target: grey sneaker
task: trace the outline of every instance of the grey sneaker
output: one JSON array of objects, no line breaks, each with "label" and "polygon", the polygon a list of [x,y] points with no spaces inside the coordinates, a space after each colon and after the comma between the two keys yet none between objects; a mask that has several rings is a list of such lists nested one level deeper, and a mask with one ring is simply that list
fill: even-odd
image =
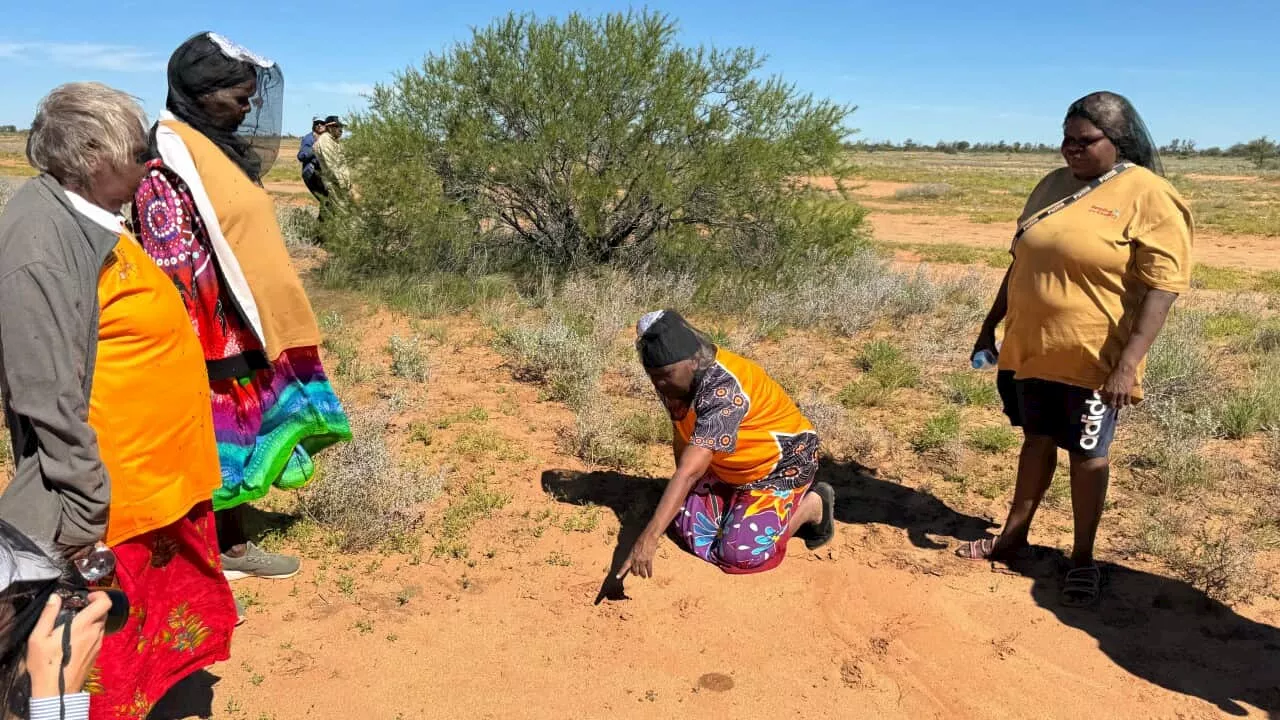
[{"label": "grey sneaker", "polygon": [[248,543],[245,555],[241,557],[233,557],[223,554],[222,559],[224,575],[229,582],[249,577],[269,579],[287,579],[296,575],[300,568],[300,561],[297,557],[267,553],[252,543]]}]

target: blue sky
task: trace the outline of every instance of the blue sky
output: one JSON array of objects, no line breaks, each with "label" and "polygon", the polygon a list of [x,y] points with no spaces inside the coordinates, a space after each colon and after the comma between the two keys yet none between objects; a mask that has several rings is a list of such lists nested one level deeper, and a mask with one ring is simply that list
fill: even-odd
[{"label": "blue sky", "polygon": [[[1280,136],[1280,0],[1140,0],[1053,2],[922,0],[831,1],[711,0],[684,3],[656,0],[646,7],[670,13],[680,21],[685,42],[720,46],[753,45],[770,56],[768,68],[813,93],[860,106],[851,121],[864,138],[933,142],[940,139],[1056,141],[1062,113],[1072,99],[1096,89],[1113,89],[1132,98],[1160,143],[1175,137],[1196,139],[1202,146],[1223,145],[1265,134]],[[360,93],[427,54],[468,37],[471,29],[513,9],[547,15],[627,9],[627,2],[540,0],[519,7],[487,0],[317,0],[306,5],[239,0],[163,3],[134,0],[49,0],[11,4],[0,32],[0,124],[28,125],[37,100],[54,85],[72,80],[99,80],[136,94],[152,115],[163,108],[165,62],[172,49],[194,32],[212,29],[281,64],[286,75],[286,129],[302,133],[312,115],[344,112],[362,106]]]}]

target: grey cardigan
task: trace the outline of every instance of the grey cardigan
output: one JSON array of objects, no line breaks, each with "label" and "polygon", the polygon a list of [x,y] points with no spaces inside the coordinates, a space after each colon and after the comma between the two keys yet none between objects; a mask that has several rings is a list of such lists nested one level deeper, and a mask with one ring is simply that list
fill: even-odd
[{"label": "grey cardigan", "polygon": [[15,476],[0,498],[0,516],[37,541],[71,550],[92,544],[105,535],[111,484],[99,454],[96,434],[88,423],[88,409],[96,356],[99,322],[98,277],[119,238],[75,211],[58,182],[44,174],[25,183],[12,197],[0,218],[0,390],[12,438]]}]

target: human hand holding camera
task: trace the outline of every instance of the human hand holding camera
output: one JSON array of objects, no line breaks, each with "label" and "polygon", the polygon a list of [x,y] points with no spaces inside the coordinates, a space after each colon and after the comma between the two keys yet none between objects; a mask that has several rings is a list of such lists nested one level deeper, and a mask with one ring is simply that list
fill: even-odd
[{"label": "human hand holding camera", "polygon": [[[100,651],[112,602],[107,593],[95,590],[87,595],[87,605],[76,613],[70,621],[70,655],[64,668],[63,640],[67,627],[59,620],[64,600],[57,592],[51,595],[28,640],[26,663],[32,686],[32,698],[37,699],[81,692]],[[59,687],[59,673],[64,677],[64,687]]]}]

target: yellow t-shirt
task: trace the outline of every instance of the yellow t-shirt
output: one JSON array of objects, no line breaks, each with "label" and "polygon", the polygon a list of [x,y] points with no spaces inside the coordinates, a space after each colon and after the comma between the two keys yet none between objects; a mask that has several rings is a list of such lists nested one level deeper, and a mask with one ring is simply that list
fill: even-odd
[{"label": "yellow t-shirt", "polygon": [[99,277],[100,328],[88,419],[97,435],[101,457],[112,481],[106,543],[112,546],[178,521],[200,502],[211,501],[213,491],[222,485],[203,350],[174,285],[131,236],[123,233]]},{"label": "yellow t-shirt", "polygon": [[707,371],[696,391],[692,406],[673,413],[674,445],[678,455],[690,444],[714,450],[710,471],[723,482],[735,485],[746,485],[763,479],[775,471],[786,452],[798,451],[791,440],[804,433],[811,433],[815,430],[780,385],[756,363],[723,349],[717,349],[715,366]]},{"label": "yellow t-shirt", "polygon": [[[1049,380],[1091,389],[1102,387],[1126,346],[1147,288],[1183,293],[1190,287],[1193,220],[1187,204],[1167,181],[1142,167],[1132,167],[1069,206],[1034,225],[1013,245],[1004,343],[1000,355],[1000,369],[1015,371],[1016,377]],[[1086,185],[1064,167],[1046,176],[1030,195],[1021,221]],[[1133,396],[1140,400],[1144,361],[1139,370]]]}]

